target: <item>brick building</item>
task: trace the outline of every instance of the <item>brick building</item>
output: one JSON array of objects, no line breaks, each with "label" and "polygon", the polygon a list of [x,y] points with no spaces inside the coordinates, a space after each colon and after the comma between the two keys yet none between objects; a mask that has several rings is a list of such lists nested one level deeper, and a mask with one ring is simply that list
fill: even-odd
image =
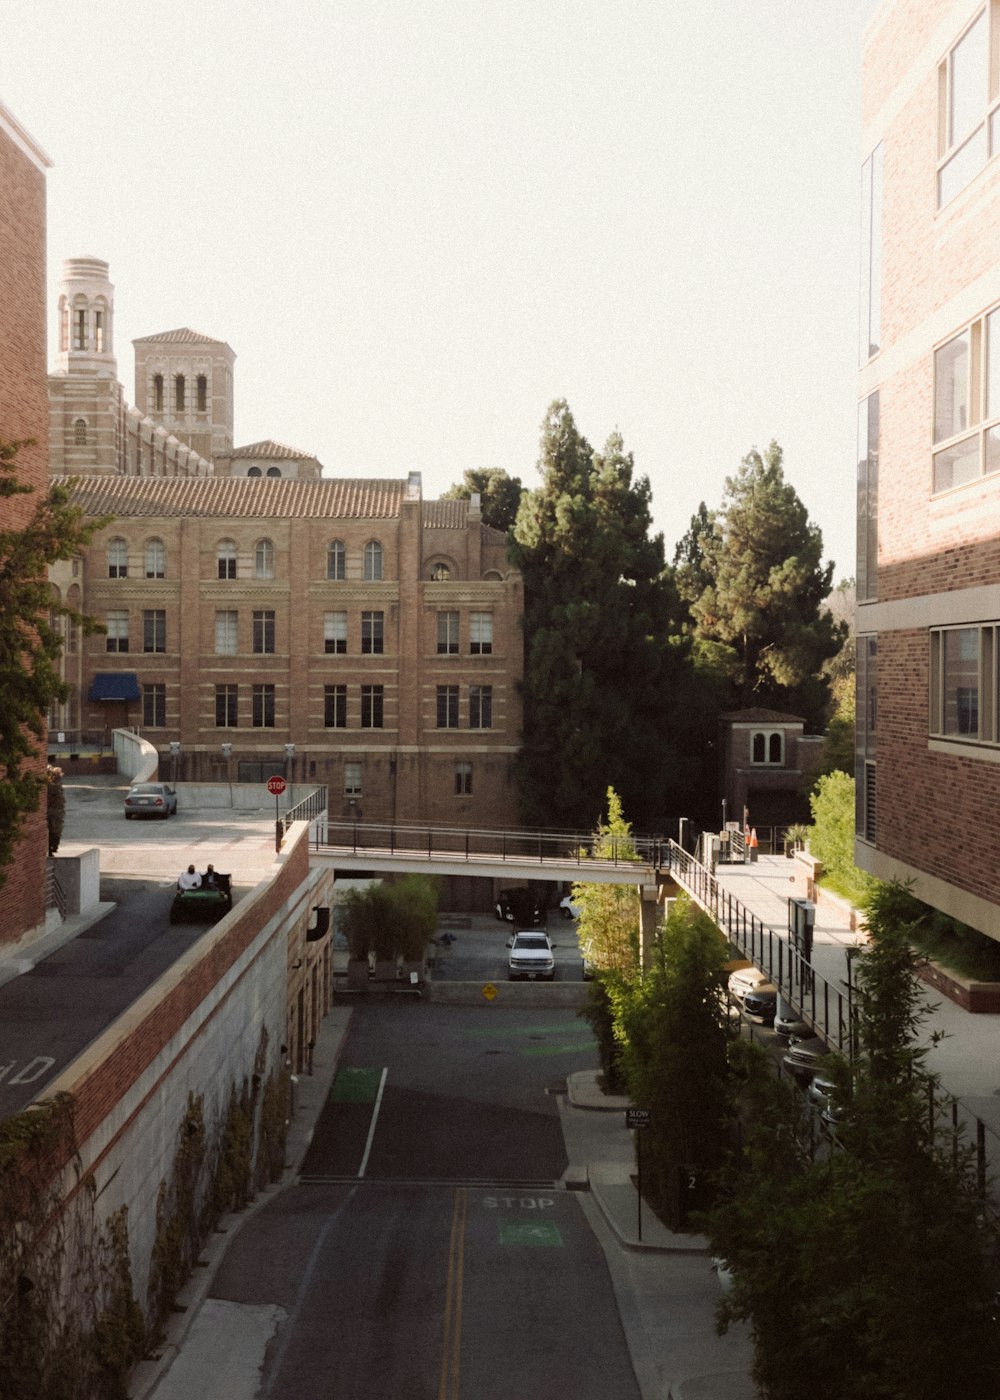
[{"label": "brick building", "polygon": [[[46,169],[52,164],[11,112],[0,102],[0,303],[4,309],[0,337],[0,437],[7,441],[33,440],[17,453],[16,470],[19,481],[42,493],[48,484],[46,364]],[[45,930],[44,880],[48,847],[45,816],[42,810],[30,817],[0,898],[0,945],[12,945]],[[26,524],[38,496],[23,495],[6,498],[0,506],[4,529]],[[36,768],[44,772],[44,751],[38,756]]]},{"label": "brick building", "polygon": [[863,78],[863,200],[858,503],[858,597],[857,862],[878,876],[912,878],[919,898],[1000,939],[1000,444],[1000,89],[1000,7],[995,0],[883,0],[865,32]]},{"label": "brick building", "polygon": [[59,299],[61,348],[51,386],[53,462],[79,477],[74,499],[92,516],[114,515],[80,559],[52,571],[64,599],[106,625],[106,634],[67,636],[65,664],[73,699],[50,720],[56,729],[84,738],[135,725],[161,752],[161,772],[184,780],[260,782],[273,773],[329,785],[330,813],[379,821],[419,821],[496,826],[516,818],[511,762],[521,740],[521,578],[507,563],[505,535],[482,523],[478,501],[423,501],[419,472],[392,481],[325,477],[316,456],[270,441],[233,446],[233,353],[227,344],[184,328],[136,340],[137,409],[125,404],[113,354],[113,294],[106,265],[92,258],[69,261]]}]

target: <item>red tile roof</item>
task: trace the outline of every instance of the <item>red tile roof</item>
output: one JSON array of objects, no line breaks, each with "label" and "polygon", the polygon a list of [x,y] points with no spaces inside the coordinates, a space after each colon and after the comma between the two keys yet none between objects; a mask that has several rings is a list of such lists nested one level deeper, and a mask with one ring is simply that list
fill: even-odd
[{"label": "red tile roof", "polygon": [[139,338],[133,340],[133,345],[148,343],[160,342],[181,343],[203,343],[221,345],[226,345],[228,343],[184,327]]},{"label": "red tile roof", "polygon": [[406,479],[323,479],[308,481],[265,478],[196,478],[102,477],[78,477],[71,498],[90,515],[112,514],[118,517],[152,517],[163,516],[312,518],[345,517],[368,519],[396,518],[407,487]]},{"label": "red tile roof", "polygon": [[287,445],[271,440],[262,440],[248,445],[233,448],[229,454],[234,458],[258,458],[308,460],[316,460],[315,454],[299,450]]}]

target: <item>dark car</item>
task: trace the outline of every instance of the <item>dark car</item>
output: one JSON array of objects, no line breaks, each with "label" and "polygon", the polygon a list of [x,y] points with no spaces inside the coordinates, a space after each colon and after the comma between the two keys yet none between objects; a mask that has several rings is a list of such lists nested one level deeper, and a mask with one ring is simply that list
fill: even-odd
[{"label": "dark car", "polygon": [[766,1026],[773,1024],[777,1009],[778,995],[777,988],[772,984],[765,984],[746,993],[743,999],[742,1008],[744,1016],[753,1023]]},{"label": "dark car", "polygon": [[169,917],[171,923],[186,921],[205,923],[220,920],[232,907],[231,878],[229,873],[214,872],[211,885],[203,883],[198,887],[186,890],[176,889]]},{"label": "dark car", "polygon": [[831,1053],[826,1042],[819,1037],[813,1036],[803,1040],[793,1037],[789,1049],[782,1059],[782,1067],[802,1084],[808,1085],[821,1068],[823,1060]]},{"label": "dark car", "polygon": [[528,888],[512,888],[501,892],[496,902],[495,909],[497,919],[515,923],[521,926],[538,925],[544,922],[544,910],[538,896]]},{"label": "dark car", "polygon": [[127,820],[137,816],[159,817],[165,819],[177,811],[177,798],[175,789],[167,783],[138,783],[131,787],[124,800],[124,814]]}]

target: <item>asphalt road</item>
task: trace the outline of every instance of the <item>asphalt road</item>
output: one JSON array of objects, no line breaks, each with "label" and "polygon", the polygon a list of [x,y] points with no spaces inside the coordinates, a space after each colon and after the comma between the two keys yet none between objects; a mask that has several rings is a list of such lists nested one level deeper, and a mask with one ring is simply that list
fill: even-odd
[{"label": "asphalt road", "polygon": [[557,1101],[568,1073],[594,1065],[595,1049],[588,1027],[571,1013],[437,1006],[422,1002],[359,1007],[298,1185],[284,1192],[237,1235],[213,1284],[212,1297],[239,1305],[276,1308],[279,1325],[266,1357],[261,1396],[268,1400],[437,1400],[637,1400],[639,1395],[604,1258],[575,1197],[558,1184],[566,1165]]}]

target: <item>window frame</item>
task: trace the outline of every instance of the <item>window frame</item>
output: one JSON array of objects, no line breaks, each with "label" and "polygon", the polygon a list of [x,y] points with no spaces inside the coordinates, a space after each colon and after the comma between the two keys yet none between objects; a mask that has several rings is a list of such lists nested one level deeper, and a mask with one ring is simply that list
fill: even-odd
[{"label": "window frame", "polygon": [[326,554],[326,577],[328,581],[344,581],[346,577],[346,547],[344,541],[340,539],[335,539],[328,542]]},{"label": "window frame", "polygon": [[[1000,473],[1000,302],[986,308],[977,316],[934,346],[932,354],[933,402],[931,465],[931,495],[935,496],[966,487]],[[950,410],[953,421],[946,425],[951,431],[942,431],[942,408],[956,400],[953,387],[947,400],[944,391],[958,376],[948,374],[945,366],[956,361],[945,353],[963,342],[967,343],[964,402]],[[962,469],[975,455],[975,470]],[[947,477],[942,464],[950,458]],[[955,465],[959,468],[956,481]]]},{"label": "window frame", "polygon": [[238,728],[238,719],[239,707],[238,703],[239,687],[237,683],[231,682],[223,682],[215,684],[215,727],[229,729]]},{"label": "window frame", "polygon": [[166,684],[162,682],[143,682],[142,687],[142,728],[161,729],[166,728]]},{"label": "window frame", "polygon": [[380,683],[366,683],[361,685],[361,729],[384,729],[384,685]]},{"label": "window frame", "polygon": [[379,655],[384,654],[384,610],[371,610],[361,612],[361,655]]},{"label": "window frame", "polygon": [[[987,0],[967,22],[938,65],[938,145],[935,182],[937,210],[943,209],[969,185],[1000,149],[1000,126],[998,122],[998,76],[993,51],[1000,22],[998,0]],[[964,80],[961,74],[956,75],[956,68],[963,46],[969,44],[980,22],[983,26],[982,52],[977,55],[979,98],[973,96],[970,108],[972,115],[960,129],[955,128],[956,97]],[[962,88],[961,93],[963,105],[966,97]]]},{"label": "window frame", "polygon": [[123,537],[117,536],[108,541],[107,551],[108,579],[120,579],[128,577],[128,541]]},{"label": "window frame", "polygon": [[252,729],[275,728],[275,694],[276,688],[273,683],[254,683],[252,687]]},{"label": "window frame", "polygon": [[494,612],[475,611],[470,613],[469,619],[470,637],[470,654],[477,655],[487,655],[492,654],[494,637],[493,632]]},{"label": "window frame", "polygon": [[[785,760],[786,736],[783,730],[761,728],[752,731],[750,737],[750,763],[752,767],[777,767],[784,766]],[[757,756],[759,747],[761,756]]]},{"label": "window frame", "polygon": [[473,764],[468,761],[456,761],[454,773],[454,791],[456,796],[464,796],[471,795],[473,791]]},{"label": "window frame", "polygon": [[[928,638],[928,675],[929,679],[928,726],[930,738],[937,742],[994,749],[1000,747],[1000,620],[930,628]],[[949,639],[963,633],[969,634],[975,655],[971,657],[949,657]],[[949,698],[949,676],[954,676],[954,705]],[[969,722],[974,713],[975,725]],[[950,723],[952,713],[956,722]]]},{"label": "window frame", "polygon": [[106,652],[113,654],[127,654],[129,650],[129,613],[127,609],[112,609],[107,611],[105,615],[106,637]]},{"label": "window frame", "polygon": [[275,655],[275,609],[254,609],[252,616],[252,652],[256,655]]},{"label": "window frame", "polygon": [[215,645],[214,654],[220,656],[234,656],[239,654],[239,613],[237,609],[215,609]]},{"label": "window frame", "polygon": [[233,539],[223,539],[218,541],[216,546],[217,576],[220,580],[234,580],[237,576],[238,546]]},{"label": "window frame", "polygon": [[352,760],[344,762],[344,794],[348,799],[362,797],[363,787],[363,770],[361,762]]},{"label": "window frame", "polygon": [[455,684],[441,684],[436,687],[436,728],[440,730],[445,729],[459,729],[459,686]]},{"label": "window frame", "polygon": [[438,655],[455,655],[459,654],[460,636],[460,612],[456,610],[438,610],[437,615],[437,642],[436,647]]},{"label": "window frame", "polygon": [[469,728],[479,730],[491,730],[493,726],[493,685],[486,685],[474,684],[469,686]]},{"label": "window frame", "polygon": [[166,575],[166,549],[164,541],[156,536],[145,541],[144,552],[145,578],[150,579],[163,579]]},{"label": "window frame", "polygon": [[324,684],[324,728],[331,729],[347,729],[347,685],[340,683]]},{"label": "window frame", "polygon": [[147,654],[151,653],[162,654],[166,652],[166,608],[143,609],[143,653]]},{"label": "window frame", "polygon": [[324,655],[343,655],[347,653],[348,631],[348,615],[346,611],[334,611],[325,613],[323,618],[324,640]]},{"label": "window frame", "polygon": [[273,541],[267,537],[257,540],[254,549],[254,578],[260,580],[273,580],[275,576],[275,551]]},{"label": "window frame", "polygon": [[384,553],[382,543],[377,540],[370,540],[364,545],[363,564],[363,581],[369,582],[382,581],[384,576]]}]

